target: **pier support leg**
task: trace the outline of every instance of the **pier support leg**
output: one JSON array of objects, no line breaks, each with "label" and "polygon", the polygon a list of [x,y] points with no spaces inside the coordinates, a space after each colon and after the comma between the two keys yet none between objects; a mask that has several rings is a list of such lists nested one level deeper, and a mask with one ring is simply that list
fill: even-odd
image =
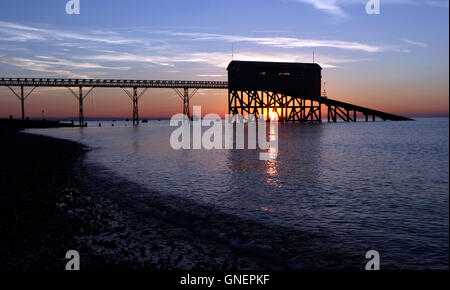
[{"label": "pier support leg", "polygon": [[80,127],[83,127],[85,123],[84,120],[83,102],[84,98],[83,97],[82,87],[79,87],[79,99],[78,97],[79,103],[79,121]]},{"label": "pier support leg", "polygon": [[317,121],[322,122],[322,104],[319,100],[318,113],[319,115],[318,116],[319,120]]},{"label": "pier support leg", "polygon": [[132,101],[133,107],[133,124],[134,126],[138,126],[139,124],[139,114],[138,103],[140,98],[144,95],[148,88],[144,88],[144,89],[140,94],[138,91],[138,87],[133,87],[133,91],[131,94],[126,88],[122,87],[123,91],[129,96]]},{"label": "pier support leg", "polygon": [[70,87],[67,87],[69,90],[75,97],[78,101],[79,107],[79,125],[80,127],[84,127],[85,125],[84,113],[83,102],[86,97],[91,93],[94,88],[95,87],[91,87],[91,88],[87,93],[83,95],[83,86],[79,86],[78,88],[79,90],[78,94],[73,91]]},{"label": "pier support leg", "polygon": [[25,94],[24,89],[24,85],[20,86],[20,93],[18,93],[12,88],[8,86],[8,87],[20,101],[21,103],[21,117],[22,121],[25,120],[25,101],[37,87],[33,87],[30,91],[29,93]]},{"label": "pier support leg", "polygon": [[232,114],[231,105],[232,107],[232,97],[231,90],[228,90],[228,114]]},{"label": "pier support leg", "polygon": [[138,124],[139,126],[139,118],[138,101],[138,95],[137,88],[133,88],[133,125],[137,126]]},{"label": "pier support leg", "polygon": [[[188,119],[192,119],[192,117],[190,113],[190,100],[195,94],[198,90],[198,88],[195,88],[190,94],[189,92],[189,88],[186,88],[185,86],[183,94],[179,89],[176,88],[174,89],[178,95],[183,101],[183,113]],[[202,117],[200,116],[199,116],[200,118]]]},{"label": "pier support leg", "polygon": [[21,103],[21,117],[23,121],[25,118],[25,112],[24,101],[25,103],[24,94],[24,88],[25,87],[21,86],[21,95],[20,99]]},{"label": "pier support leg", "polygon": [[190,101],[188,88],[184,88],[183,103],[183,114],[189,118],[189,119],[191,118],[190,111],[190,106],[189,101]]}]

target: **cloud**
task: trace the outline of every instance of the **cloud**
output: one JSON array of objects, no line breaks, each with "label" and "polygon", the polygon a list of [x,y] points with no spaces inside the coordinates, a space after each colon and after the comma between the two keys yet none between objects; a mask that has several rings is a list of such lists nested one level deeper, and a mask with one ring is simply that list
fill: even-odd
[{"label": "cloud", "polygon": [[24,69],[28,70],[54,74],[62,77],[75,78],[89,78],[88,74],[74,72],[74,70],[87,70],[91,69],[116,70],[129,70],[131,67],[108,67],[93,63],[81,62],[74,62],[69,60],[54,58],[56,57],[42,56],[36,56],[34,59],[22,57],[18,57],[6,58],[0,55],[0,62],[4,63]]},{"label": "cloud", "polygon": [[338,17],[346,17],[348,16],[338,4],[339,0],[297,0],[297,1],[312,5],[315,8]]},{"label": "cloud", "polygon": [[314,48],[321,47],[336,48],[350,50],[360,50],[368,52],[379,52],[383,50],[383,48],[358,42],[352,42],[336,40],[322,40],[304,39],[288,37],[251,37],[235,35],[214,34],[204,33],[194,33],[168,32],[173,36],[184,36],[196,40],[218,40],[230,42],[247,42],[279,48]]},{"label": "cloud", "polygon": [[[305,39],[296,37],[264,36],[257,37],[253,36],[205,33],[201,32],[151,31],[147,30],[145,36],[136,32],[134,38],[129,38],[116,31],[100,30],[74,32],[58,29],[36,27],[8,22],[0,21],[0,43],[10,44],[19,45],[27,50],[20,54],[4,50],[5,54],[10,56],[1,57],[0,61],[27,70],[44,72],[66,77],[77,77],[91,75],[95,71],[95,75],[109,74],[113,71],[124,71],[139,68],[139,64],[148,64],[160,66],[161,71],[180,71],[177,65],[193,63],[206,65],[204,76],[220,76],[231,60],[231,53],[225,51],[226,43],[241,43],[239,51],[236,55],[235,60],[256,61],[289,62],[312,62],[311,48],[328,48],[336,50],[355,51],[369,53],[376,53],[389,50],[394,51],[405,51],[400,47],[385,45],[381,46],[355,41],[346,41],[334,39]],[[367,61],[369,58],[334,57],[323,54],[316,61],[324,68],[335,68],[344,63]],[[148,43],[148,38],[152,41],[162,43],[162,46],[133,45]],[[219,48],[214,51],[204,51],[212,47],[204,43],[210,41]],[[32,42],[26,46],[22,42]],[[42,45],[33,42],[43,41]],[[52,55],[48,55],[48,51],[52,51]],[[117,65],[120,61],[124,65]],[[11,41],[19,42],[15,44]]]},{"label": "cloud", "polygon": [[117,36],[113,33],[101,33],[97,30],[90,34],[84,34],[71,31],[65,31],[61,30],[40,28],[3,21],[0,21],[0,32],[1,40],[6,41],[13,41],[20,42],[33,41],[70,40],[94,42],[109,44],[123,44],[121,45],[130,44],[149,44],[150,40],[127,38]]},{"label": "cloud", "polygon": [[74,69],[97,69],[118,70],[129,70],[132,68],[128,67],[118,67],[104,66],[96,63],[76,62],[72,61],[49,56],[35,56],[40,60],[34,60],[37,62],[44,63],[48,65],[63,66],[68,67]]},{"label": "cloud", "polygon": [[[369,0],[293,0],[296,2],[312,5],[313,7],[326,13],[334,16],[338,18],[345,18],[349,16],[343,9],[344,6],[353,5],[361,5],[363,8]],[[423,5],[439,7],[449,7],[449,0],[380,0],[381,5]]]},{"label": "cloud", "polygon": [[[201,63],[213,66],[225,70],[231,60],[231,56],[229,53],[217,52],[208,52],[206,53],[188,53],[180,54],[175,57],[165,56],[160,56],[126,53],[122,53],[95,55],[76,57],[79,59],[91,61],[122,62],[135,62],[140,63],[145,62],[159,65],[162,63],[175,65],[178,63]],[[304,53],[276,53],[278,54],[269,53],[253,52],[249,51],[236,54],[235,60],[248,61],[288,62],[312,62],[312,55]],[[317,62],[324,68],[336,68],[339,64],[366,61],[372,60],[365,58],[356,59],[346,58],[336,58],[324,55],[318,57]]]},{"label": "cloud", "polygon": [[20,58],[10,58],[6,59],[0,56],[0,62],[15,66],[24,69],[34,71],[47,73],[51,73],[62,77],[75,78],[89,78],[89,76],[85,74],[78,74],[68,70],[58,69],[50,65],[41,62],[37,62],[30,59]]},{"label": "cloud", "polygon": [[411,40],[404,38],[403,39],[399,39],[402,41],[411,45],[419,46],[420,47],[427,48],[428,46],[428,44],[421,42]]},{"label": "cloud", "polygon": [[[158,42],[163,45],[167,45],[167,40],[146,38],[131,38],[121,37],[118,33],[110,31],[105,32],[100,30],[96,30],[91,34],[79,33],[61,30],[39,28],[8,22],[0,21],[0,36],[3,41],[28,42],[26,41],[53,41],[58,40],[60,45],[71,47],[84,47],[79,44],[74,44],[66,41],[100,42],[104,44],[117,45],[148,44]],[[364,43],[334,40],[325,40],[305,39],[289,37],[252,37],[237,35],[214,34],[202,33],[190,33],[164,31],[155,33],[175,37],[183,36],[193,40],[211,40],[231,42],[248,42],[272,47],[283,48],[303,48],[326,47],[350,50],[360,50],[368,52],[380,52],[382,48]],[[151,49],[155,49],[154,44]]]}]

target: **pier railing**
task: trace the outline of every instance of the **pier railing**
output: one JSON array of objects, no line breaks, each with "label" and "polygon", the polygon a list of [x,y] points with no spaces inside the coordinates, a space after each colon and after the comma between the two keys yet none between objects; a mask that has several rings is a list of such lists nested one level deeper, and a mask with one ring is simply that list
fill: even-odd
[{"label": "pier railing", "polygon": [[212,89],[228,89],[228,81],[194,81],[172,80],[132,80],[110,79],[76,79],[42,78],[0,78],[0,86],[16,86],[39,87],[76,87],[80,86],[91,87],[126,87],[131,88],[135,87],[142,88],[175,88]]}]

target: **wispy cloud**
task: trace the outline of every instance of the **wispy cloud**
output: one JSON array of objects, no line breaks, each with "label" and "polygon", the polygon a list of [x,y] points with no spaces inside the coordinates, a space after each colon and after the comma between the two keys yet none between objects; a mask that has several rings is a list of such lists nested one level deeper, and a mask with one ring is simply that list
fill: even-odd
[{"label": "wispy cloud", "polygon": [[58,69],[50,65],[38,61],[30,60],[32,59],[21,58],[17,57],[9,58],[0,57],[0,62],[4,63],[24,69],[32,71],[42,72],[49,73],[63,77],[76,78],[89,78],[89,76],[85,74],[78,74],[68,70]]},{"label": "wispy cloud", "polygon": [[184,36],[196,40],[217,40],[231,42],[247,42],[279,48],[312,48],[323,47],[336,48],[350,50],[360,50],[368,52],[379,52],[383,50],[382,47],[356,42],[352,42],[336,40],[324,40],[304,39],[288,37],[253,37],[234,35],[215,34],[203,33],[194,33],[168,32],[173,36]]},{"label": "wispy cloud", "polygon": [[150,39],[127,38],[119,36],[115,33],[109,32],[100,32],[98,29],[89,34],[84,34],[76,32],[63,30],[42,28],[2,21],[0,21],[0,33],[2,41],[9,41],[24,42],[28,41],[63,40],[69,40],[95,42],[109,44],[149,44],[153,41]]},{"label": "wispy cloud", "polygon": [[308,4],[309,4],[318,9],[338,17],[347,17],[348,15],[344,11],[338,4],[343,4],[338,2],[340,1],[338,0],[298,0],[296,1]]},{"label": "wispy cloud", "polygon": [[[95,42],[114,45],[120,45],[143,44],[158,43],[162,45],[167,44],[167,40],[144,37],[138,38],[132,38],[122,37],[117,32],[96,30],[89,34],[62,30],[41,28],[8,22],[0,21],[0,35],[3,41],[13,41],[17,42],[36,41],[60,41],[63,46],[81,46],[66,42],[72,41]],[[155,33],[176,37],[183,36],[192,40],[211,40],[231,42],[246,42],[273,47],[282,48],[303,48],[326,47],[351,50],[360,50],[370,52],[379,52],[383,48],[376,46],[357,42],[334,40],[327,40],[305,39],[289,37],[252,37],[237,35],[214,34],[202,33],[190,33],[163,31]]]},{"label": "wispy cloud", "polygon": [[411,45],[417,46],[425,48],[429,47],[428,46],[428,44],[421,42],[411,40],[404,38],[400,39],[400,40]]},{"label": "wispy cloud", "polygon": [[[10,22],[0,21],[0,44],[14,45],[29,49],[20,54],[4,51],[7,56],[0,58],[0,62],[31,71],[39,71],[66,77],[77,77],[91,75],[109,74],[113,71],[122,71],[143,67],[142,64],[158,65],[164,71],[179,72],[179,64],[199,63],[209,66],[204,73],[204,77],[221,76],[231,59],[231,53],[226,49],[224,43],[240,43],[240,49],[235,54],[235,59],[251,61],[312,62],[312,54],[310,48],[327,48],[327,54],[323,53],[315,60],[324,68],[335,68],[344,63],[358,62],[370,60],[370,58],[361,56],[357,57],[340,56],[336,55],[353,51],[372,54],[387,51],[405,51],[401,47],[389,45],[376,45],[355,41],[347,41],[335,39],[317,39],[290,37],[270,36],[263,36],[259,37],[242,35],[196,32],[184,32],[165,30],[156,30],[134,33],[132,38],[117,31],[103,30],[81,31],[75,32],[57,28],[37,27]],[[205,47],[219,47],[215,49],[205,52]],[[149,44],[149,40],[159,45],[141,45]],[[212,46],[207,42],[213,42]]]},{"label": "wispy cloud", "polygon": [[[161,62],[174,65],[178,63],[201,63],[211,65],[223,69],[225,69],[231,60],[231,54],[220,52],[209,52],[207,53],[189,53],[181,54],[175,57],[163,56],[157,56],[137,54],[125,53],[108,54],[84,56],[76,57],[84,60],[95,61],[118,62],[144,62],[156,64],[161,64]],[[264,53],[253,51],[236,54],[235,60],[250,61],[292,62],[312,62],[312,55],[304,53],[280,53],[276,54],[268,53]],[[368,58],[353,59],[349,58],[336,58],[324,55],[318,59],[318,63],[325,68],[335,68],[339,64],[366,61],[372,60]]]},{"label": "wispy cloud", "polygon": [[75,69],[96,69],[119,70],[127,70],[132,69],[128,66],[124,67],[120,67],[104,66],[96,63],[92,63],[73,61],[58,58],[49,56],[37,56],[35,57],[39,60],[34,60],[37,62],[44,63],[47,65],[63,66],[68,67]]},{"label": "wispy cloud", "polygon": [[[334,16],[338,18],[345,18],[349,16],[345,11],[343,7],[350,5],[360,5],[363,7],[369,0],[293,0],[293,1],[310,5],[317,9]],[[423,5],[439,7],[449,7],[449,0],[381,0],[381,5]]]},{"label": "wispy cloud", "polygon": [[37,56],[34,58],[30,58],[18,57],[6,58],[0,55],[0,62],[4,63],[24,69],[32,71],[51,73],[59,76],[73,78],[86,78],[90,77],[87,74],[74,72],[74,71],[79,70],[85,71],[90,69],[113,70],[129,70],[131,67],[110,67],[104,66],[94,63],[82,62],[78,62],[46,56]]}]

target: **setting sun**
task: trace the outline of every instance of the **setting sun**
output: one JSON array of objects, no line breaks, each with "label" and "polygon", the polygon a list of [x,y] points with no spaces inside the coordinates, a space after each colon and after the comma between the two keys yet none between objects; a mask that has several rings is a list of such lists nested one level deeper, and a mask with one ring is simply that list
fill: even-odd
[{"label": "setting sun", "polygon": [[278,118],[278,114],[275,110],[269,113],[271,114],[269,115],[271,120],[277,120]]}]

